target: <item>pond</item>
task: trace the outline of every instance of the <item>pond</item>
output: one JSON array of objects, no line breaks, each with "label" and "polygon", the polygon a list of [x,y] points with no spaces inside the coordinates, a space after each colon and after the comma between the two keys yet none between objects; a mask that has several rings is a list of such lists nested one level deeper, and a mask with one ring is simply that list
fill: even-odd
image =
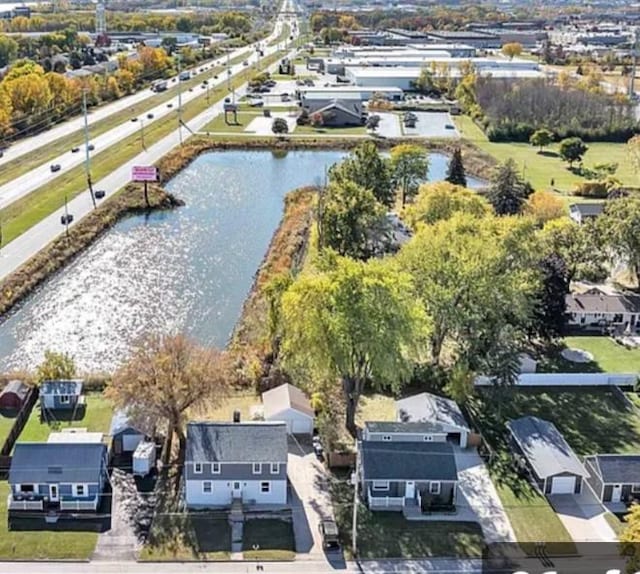
[{"label": "pond", "polygon": [[[39,363],[46,349],[69,352],[81,371],[110,371],[124,359],[132,342],[147,331],[184,331],[203,343],[224,347],[233,330],[254,277],[282,215],[283,199],[287,192],[300,186],[323,183],[327,168],[341,159],[345,153],[334,151],[299,151],[280,156],[267,151],[231,151],[207,153],[198,158],[167,185],[167,189],[185,201],[186,205],[176,210],[126,218],[106,233],[70,264],[45,283],[0,324],[0,369],[31,368]],[[444,178],[447,156],[431,154],[430,178],[435,180]]]}]

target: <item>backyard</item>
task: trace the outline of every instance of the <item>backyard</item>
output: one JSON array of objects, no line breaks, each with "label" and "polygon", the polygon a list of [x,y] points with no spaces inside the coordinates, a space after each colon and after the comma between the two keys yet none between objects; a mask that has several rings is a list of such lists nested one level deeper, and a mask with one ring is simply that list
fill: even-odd
[{"label": "backyard", "polygon": [[629,373],[640,372],[640,348],[632,349],[628,349],[608,337],[596,336],[578,336],[574,337],[568,337],[563,340],[568,348],[577,348],[587,351],[593,355],[594,359],[593,364],[597,366],[599,371],[617,373]]}]

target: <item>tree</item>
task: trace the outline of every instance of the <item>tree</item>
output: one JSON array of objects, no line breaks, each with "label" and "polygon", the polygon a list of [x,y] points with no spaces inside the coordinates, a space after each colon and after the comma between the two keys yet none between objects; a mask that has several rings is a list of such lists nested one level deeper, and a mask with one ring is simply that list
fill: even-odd
[{"label": "tree", "polygon": [[630,507],[628,514],[625,515],[625,528],[619,536],[620,544],[620,553],[627,558],[627,565],[626,572],[636,572],[640,567],[640,505],[634,502]]},{"label": "tree", "polygon": [[432,72],[427,68],[423,67],[418,78],[415,82],[415,89],[419,92],[423,94],[433,94],[436,90]]},{"label": "tree", "polygon": [[522,54],[523,48],[522,44],[515,42],[510,42],[512,43],[507,43],[502,46],[502,54],[512,60],[513,58]]},{"label": "tree", "polygon": [[11,99],[1,84],[0,86],[0,137],[4,137],[10,135],[11,131],[12,106]]},{"label": "tree", "polygon": [[603,213],[597,222],[606,243],[616,256],[623,258],[626,262],[637,283],[640,285],[640,196],[628,196],[608,202]]},{"label": "tree", "polygon": [[278,355],[282,331],[281,306],[281,300],[283,295],[293,282],[293,277],[291,273],[279,273],[271,278],[264,288],[265,297],[266,297],[268,309],[268,328],[272,354],[274,358]]},{"label": "tree", "polygon": [[340,163],[333,166],[329,172],[330,179],[338,183],[350,181],[372,192],[377,201],[388,207],[392,206],[394,201],[394,194],[389,167],[387,161],[381,157],[374,142],[370,141],[362,144],[355,148],[347,158]]},{"label": "tree", "polygon": [[49,350],[45,350],[44,355],[44,361],[37,367],[36,374],[36,379],[38,383],[49,380],[66,380],[73,379],[76,375],[76,366],[72,357],[66,353],[60,353]]},{"label": "tree", "polygon": [[15,60],[18,54],[18,43],[12,38],[8,36],[0,35],[0,68],[7,66]]},{"label": "tree", "polygon": [[640,177],[640,135],[636,135],[627,142],[627,151],[633,168],[637,176]]},{"label": "tree", "polygon": [[311,380],[340,380],[345,403],[346,427],[352,436],[357,436],[355,418],[360,398],[367,385],[375,389],[385,388],[397,390],[411,373],[411,350],[415,348],[423,322],[423,315],[411,295],[411,281],[409,276],[392,267],[390,261],[376,260],[364,262],[333,256],[331,261],[322,261],[319,270],[301,274],[282,297],[282,309],[284,333],[281,350],[285,366],[292,373],[301,372]]},{"label": "tree", "polygon": [[532,193],[531,186],[522,179],[518,173],[515,162],[509,158],[497,171],[494,177],[490,188],[487,197],[489,201],[498,215],[514,215],[520,213],[528,196]]},{"label": "tree", "polygon": [[338,254],[359,259],[366,259],[372,255],[372,245],[376,231],[380,229],[384,214],[384,210],[376,200],[372,192],[349,180],[342,182],[331,182],[322,196],[319,219],[322,242],[321,248],[327,247],[335,250]]},{"label": "tree", "polygon": [[283,118],[278,118],[273,119],[272,126],[272,132],[275,134],[284,134],[288,133],[288,126],[287,121]]},{"label": "tree", "polygon": [[447,173],[445,180],[452,184],[464,187],[467,187],[467,181],[466,174],[463,162],[461,150],[458,146],[453,152],[450,160],[448,164]]},{"label": "tree", "polygon": [[469,369],[467,365],[459,362],[451,369],[444,390],[454,401],[460,404],[464,404],[474,394],[474,381],[475,377],[473,372]]},{"label": "tree", "polygon": [[200,346],[181,335],[161,335],[153,334],[145,337],[135,345],[127,362],[117,370],[106,391],[106,395],[119,408],[130,408],[158,421],[168,424],[169,431],[178,437],[182,460],[186,444],[185,427],[188,415],[205,404],[209,407],[223,401],[228,391],[227,363],[225,355],[217,350]]},{"label": "tree", "polygon": [[451,218],[455,213],[463,213],[480,218],[487,216],[492,213],[492,208],[486,199],[474,191],[446,182],[438,182],[430,184],[425,184],[421,186],[414,202],[405,209],[403,219],[416,231],[421,224],[433,225],[439,221]]},{"label": "tree", "polygon": [[569,163],[569,167],[573,167],[573,163],[577,161],[581,161],[584,155],[588,151],[588,147],[579,137],[572,137],[561,140],[559,147],[559,152],[562,159]]},{"label": "tree", "polygon": [[548,146],[553,142],[554,136],[553,132],[545,128],[542,128],[537,130],[531,135],[529,140],[531,145],[539,148],[540,154],[544,148]]},{"label": "tree", "polygon": [[528,199],[525,206],[525,213],[535,218],[538,223],[542,225],[548,221],[562,217],[566,214],[565,205],[562,200],[550,192],[541,190],[533,193]]},{"label": "tree", "polygon": [[419,185],[427,179],[428,175],[429,163],[428,154],[425,149],[419,146],[410,144],[401,144],[391,149],[390,156],[390,163],[393,183],[400,189],[402,206],[405,206],[407,199],[412,198],[418,193]]},{"label": "tree", "polygon": [[366,128],[371,131],[375,133],[375,132],[379,126],[380,122],[380,116],[376,114],[369,115],[366,121]]},{"label": "tree", "polygon": [[566,296],[569,292],[568,270],[564,261],[558,254],[551,254],[542,258],[538,265],[541,281],[534,306],[531,333],[546,341],[550,341],[563,335],[567,324],[566,307]]}]

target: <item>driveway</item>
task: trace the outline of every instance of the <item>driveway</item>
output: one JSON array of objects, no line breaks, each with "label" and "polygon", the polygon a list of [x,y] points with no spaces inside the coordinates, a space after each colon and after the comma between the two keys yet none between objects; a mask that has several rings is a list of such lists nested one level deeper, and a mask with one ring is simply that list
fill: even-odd
[{"label": "driveway", "polygon": [[487,543],[508,542],[515,542],[516,538],[506,513],[488,472],[485,463],[474,448],[462,449],[455,447],[456,464],[458,469],[458,488],[456,505],[461,509],[466,506],[473,514],[480,525]]},{"label": "driveway", "polygon": [[588,541],[609,542],[616,541],[617,537],[605,518],[606,511],[587,486],[583,484],[583,492],[577,495],[567,494],[556,494],[547,496],[550,502],[561,521],[575,542],[584,542]]},{"label": "driveway", "polygon": [[[377,131],[378,135],[388,138],[398,138],[402,137],[402,133],[399,116],[393,113],[387,112],[375,112],[380,118],[379,126]],[[370,116],[374,114],[374,112],[370,112]]]},{"label": "driveway", "polygon": [[301,443],[293,438],[289,438],[288,475],[291,486],[291,503],[293,514],[293,524],[298,558],[324,556],[319,528],[320,520],[328,518],[333,519],[334,515],[329,489],[328,475],[324,467],[317,459],[308,443]]}]

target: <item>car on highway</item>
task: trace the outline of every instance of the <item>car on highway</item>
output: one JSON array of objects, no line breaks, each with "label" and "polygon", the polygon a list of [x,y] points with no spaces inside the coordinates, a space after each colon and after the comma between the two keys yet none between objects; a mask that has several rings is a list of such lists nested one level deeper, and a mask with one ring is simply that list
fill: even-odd
[{"label": "car on highway", "polygon": [[167,106],[168,108],[172,108],[173,106],[173,104],[172,103],[168,103]]},{"label": "car on highway", "polygon": [[80,149],[77,145],[75,148],[74,146],[71,150],[72,153],[77,153],[81,150]]},{"label": "car on highway", "polygon": [[249,105],[252,107],[262,107],[264,106],[264,102],[262,99],[257,98],[249,100]]},{"label": "car on highway", "polygon": [[63,225],[67,225],[71,223],[72,223],[73,219],[74,218],[72,214],[63,214],[61,217],[61,224]]},{"label": "car on highway", "polygon": [[97,199],[103,199],[106,195],[106,191],[104,190],[96,190],[94,193],[94,197]]},{"label": "car on highway", "polygon": [[243,63],[243,66],[247,66],[249,65],[247,60],[246,59]]},{"label": "car on highway", "polygon": [[218,75],[214,75],[214,79],[218,79]]},{"label": "car on highway", "polygon": [[93,151],[95,148],[94,144],[89,144],[88,146],[88,150],[91,151]]},{"label": "car on highway", "polygon": [[146,119],[152,119],[154,118],[154,114],[152,113],[148,113],[146,117],[148,118]]},{"label": "car on highway", "polygon": [[61,169],[61,165],[59,164],[51,164],[50,169],[50,171],[54,173],[60,171]]},{"label": "car on highway", "polygon": [[136,117],[134,117],[129,121],[133,122],[137,122],[138,120],[138,118]]}]

